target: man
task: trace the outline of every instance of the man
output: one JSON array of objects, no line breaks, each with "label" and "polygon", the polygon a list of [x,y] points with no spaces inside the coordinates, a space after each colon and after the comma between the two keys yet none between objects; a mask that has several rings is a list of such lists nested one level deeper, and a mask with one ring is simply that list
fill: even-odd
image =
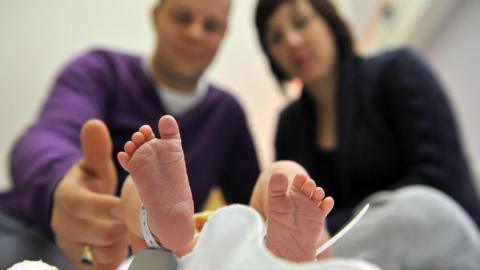
[{"label": "man", "polygon": [[[143,124],[153,125],[160,116],[168,113],[175,115],[182,130],[186,160],[196,211],[201,208],[211,188],[215,185],[220,186],[228,202],[240,202],[247,203],[259,169],[254,147],[244,114],[238,102],[229,94],[201,78],[205,70],[213,59],[226,32],[230,0],[164,0],[155,6],[152,13],[152,20],[157,37],[157,43],[151,59],[144,60],[139,57],[106,50],[93,50],[72,61],[60,74],[37,121],[17,142],[12,155],[12,178],[14,182],[14,189],[0,197],[0,205],[7,213],[30,224],[34,224],[51,237],[73,265],[81,269],[115,269],[127,255],[128,239],[117,195],[126,174],[112,158],[111,153],[120,151],[132,132]],[[105,124],[112,136],[101,136]],[[92,121],[80,132],[83,124],[93,118],[101,119]],[[99,136],[87,136],[94,133],[99,131]]]}]

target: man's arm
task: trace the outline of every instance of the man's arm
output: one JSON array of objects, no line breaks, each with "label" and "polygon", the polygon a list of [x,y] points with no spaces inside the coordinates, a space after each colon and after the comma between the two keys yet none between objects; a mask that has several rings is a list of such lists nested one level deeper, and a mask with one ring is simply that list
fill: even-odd
[{"label": "man's arm", "polygon": [[35,122],[16,143],[11,156],[11,173],[14,183],[13,200],[7,207],[6,211],[28,222],[40,226],[43,231],[51,233],[50,222],[52,195],[59,181],[64,177],[67,172],[82,156],[79,137],[81,127],[88,119],[95,118],[104,119],[107,108],[105,106],[109,88],[106,67],[106,61],[100,52],[93,51],[81,56],[70,63],[60,74],[56,80],[39,116]]}]

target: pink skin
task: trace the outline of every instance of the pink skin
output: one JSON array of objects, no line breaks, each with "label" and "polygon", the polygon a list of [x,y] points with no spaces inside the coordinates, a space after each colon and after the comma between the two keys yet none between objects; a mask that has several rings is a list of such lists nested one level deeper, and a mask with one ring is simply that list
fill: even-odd
[{"label": "pink skin", "polygon": [[164,1],[153,9],[152,20],[157,39],[154,55],[150,64],[155,78],[172,88],[187,92],[193,91],[198,80],[213,59],[226,33],[230,4],[230,0],[181,0],[183,1],[175,0],[171,1]]},{"label": "pink skin", "polygon": [[267,248],[277,256],[290,261],[300,262],[311,261],[315,260],[315,253],[319,242],[322,241],[322,231],[324,227],[325,218],[333,208],[334,202],[331,197],[324,198],[325,194],[322,188],[316,186],[315,182],[305,175],[301,174],[296,175],[290,187],[288,185],[288,180],[286,175],[282,173],[276,173],[271,176],[268,188],[268,213],[266,243]]},{"label": "pink skin", "polygon": [[324,18],[317,13],[309,1],[303,0],[290,2],[286,1],[277,8],[268,21],[266,37],[267,46],[271,55],[281,69],[292,77],[296,77],[300,78],[308,85],[315,85],[320,81],[328,80],[334,77],[335,69],[335,64],[337,59],[337,55],[334,37],[332,32]]},{"label": "pink skin", "polygon": [[130,173],[148,214],[149,226],[151,230],[163,246],[170,250],[177,251],[190,244],[194,236],[193,207],[193,202],[187,175],[178,125],[172,116],[163,116],[159,121],[158,128],[161,138],[157,139],[149,126],[145,125],[132,135],[131,140],[126,143],[124,147],[125,151],[118,154],[118,159],[122,167]]},{"label": "pink skin", "polygon": [[[118,154],[118,159],[120,163],[131,175],[140,196],[148,213],[149,225],[153,233],[166,248],[185,254],[191,251],[194,245],[193,203],[187,175],[178,127],[174,118],[170,116],[163,116],[159,122],[159,130],[161,139],[157,139],[149,126],[143,126],[133,134],[131,140],[125,144],[125,151]],[[315,252],[318,244],[325,241],[324,223],[326,215],[332,210],[334,202],[331,197],[324,198],[325,192],[304,174],[297,174],[289,187],[287,176],[282,173],[274,173],[268,182],[267,223],[266,247],[278,257],[291,261],[300,262],[315,260]]]}]

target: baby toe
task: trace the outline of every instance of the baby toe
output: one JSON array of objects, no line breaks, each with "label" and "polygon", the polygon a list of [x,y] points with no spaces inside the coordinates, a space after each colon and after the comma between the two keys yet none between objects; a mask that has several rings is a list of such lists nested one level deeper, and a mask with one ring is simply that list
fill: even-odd
[{"label": "baby toe", "polygon": [[130,156],[132,156],[135,151],[136,151],[137,147],[132,141],[128,141],[125,145],[124,147],[125,153],[129,155]]},{"label": "baby toe", "polygon": [[321,187],[317,187],[314,192],[312,196],[312,200],[316,203],[319,204],[323,199],[325,195],[325,194],[324,190]]},{"label": "baby toe", "polygon": [[136,143],[137,147],[141,145],[145,142],[145,136],[140,132],[135,132],[132,136],[131,142],[132,141],[135,145]]},{"label": "baby toe", "polygon": [[306,180],[301,189],[301,190],[309,199],[312,195],[312,194],[316,189],[316,183],[311,179],[307,179],[309,180]]}]

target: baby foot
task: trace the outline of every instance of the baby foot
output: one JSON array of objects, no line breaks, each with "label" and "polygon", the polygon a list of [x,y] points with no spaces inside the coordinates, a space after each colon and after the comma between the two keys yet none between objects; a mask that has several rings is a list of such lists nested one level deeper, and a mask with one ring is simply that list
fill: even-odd
[{"label": "baby foot", "polygon": [[267,248],[277,256],[287,260],[299,262],[310,261],[315,260],[315,254],[318,243],[322,235],[325,219],[328,213],[332,210],[334,202],[331,197],[324,198],[325,194],[322,188],[316,186],[315,182],[304,175],[296,175],[289,189],[288,182],[287,176],[282,173],[276,173],[271,176],[268,188],[268,204],[266,244]]},{"label": "baby foot", "polygon": [[158,128],[161,138],[157,139],[149,126],[142,126],[139,131],[134,133],[131,140],[125,144],[124,151],[118,154],[118,159],[122,167],[130,173],[146,210],[148,214],[149,227],[162,245],[168,249],[175,251],[179,250],[191,242],[194,234],[193,209],[193,202],[186,169],[185,162],[178,125],[172,116],[163,116],[159,121]]}]

